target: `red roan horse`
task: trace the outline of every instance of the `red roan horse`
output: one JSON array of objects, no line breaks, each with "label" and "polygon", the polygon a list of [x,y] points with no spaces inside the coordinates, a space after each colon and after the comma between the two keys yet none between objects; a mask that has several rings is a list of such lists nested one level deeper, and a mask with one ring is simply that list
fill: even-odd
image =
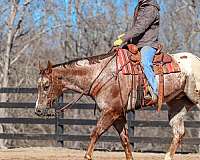
[{"label": "red roan horse", "polygon": [[[49,62],[47,68],[42,68],[40,65],[40,77],[38,81],[38,98],[36,104],[35,113],[40,116],[46,116],[50,107],[51,108],[54,102],[64,91],[69,89],[91,97],[95,100],[101,112],[101,115],[94,129],[91,134],[91,139],[85,157],[87,160],[91,160],[95,144],[101,135],[105,132],[113,125],[119,134],[123,147],[124,147],[127,160],[131,160],[133,159],[127,131],[125,113],[129,111],[130,109],[128,104],[132,103],[132,106],[135,106],[137,96],[133,96],[133,100],[130,102],[130,94],[131,90],[132,76],[128,75],[124,75],[120,72],[116,78],[116,58],[112,52],[111,54],[96,56],[88,58],[76,60],[61,64],[53,65]],[[164,76],[165,87],[164,94],[164,101],[168,104],[169,123],[173,130],[173,139],[169,149],[165,157],[165,160],[172,160],[180,141],[184,134],[184,126],[183,117],[191,107],[200,102],[200,93],[197,84],[199,84],[198,73],[193,66],[191,62],[195,62],[195,66],[200,68],[200,62],[197,57],[189,53],[179,53],[172,56],[180,64],[181,72],[179,73],[172,73]]]}]

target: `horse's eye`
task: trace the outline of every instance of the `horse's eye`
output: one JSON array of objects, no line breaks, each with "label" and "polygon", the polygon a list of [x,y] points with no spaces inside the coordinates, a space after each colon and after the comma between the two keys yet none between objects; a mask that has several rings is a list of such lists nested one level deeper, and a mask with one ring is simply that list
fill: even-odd
[{"label": "horse's eye", "polygon": [[64,78],[62,77],[58,77],[58,80],[62,80]]},{"label": "horse's eye", "polygon": [[46,91],[49,89],[49,86],[45,86],[43,87],[45,92]]}]

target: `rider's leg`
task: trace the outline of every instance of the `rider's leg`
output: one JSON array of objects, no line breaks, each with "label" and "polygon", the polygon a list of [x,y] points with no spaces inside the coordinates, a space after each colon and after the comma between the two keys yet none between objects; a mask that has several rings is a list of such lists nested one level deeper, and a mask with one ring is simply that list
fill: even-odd
[{"label": "rider's leg", "polygon": [[153,66],[152,62],[155,54],[156,53],[156,49],[153,48],[149,46],[144,46],[141,50],[141,59],[142,65],[144,69],[144,72],[151,87],[152,87],[154,94],[158,95],[157,85],[157,81],[155,77],[155,74],[152,68]]}]

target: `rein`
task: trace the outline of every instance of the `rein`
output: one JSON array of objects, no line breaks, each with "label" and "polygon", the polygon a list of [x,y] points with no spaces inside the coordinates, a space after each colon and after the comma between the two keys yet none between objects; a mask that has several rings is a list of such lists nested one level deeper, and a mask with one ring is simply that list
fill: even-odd
[{"label": "rein", "polygon": [[58,113],[63,112],[70,109],[81,97],[82,99],[82,97],[84,94],[84,92],[81,92],[80,94],[76,96],[73,100],[63,107],[56,112]]},{"label": "rein", "polygon": [[[108,65],[116,55],[116,52],[105,65],[102,69],[98,75],[94,80],[90,86],[89,91],[88,89],[88,93],[89,95],[92,88],[93,85],[100,76],[104,70],[105,70]],[[114,47],[110,48],[112,49],[106,54],[108,54],[112,51]]]},{"label": "rein", "polygon": [[[57,113],[63,112],[69,109],[79,100],[81,99],[79,98],[83,98],[81,97],[85,94],[89,95],[93,85],[102,73],[106,68],[111,61],[116,55],[116,52],[105,65],[102,69],[98,75],[94,80],[90,86],[88,90],[88,91],[85,92],[85,91],[82,92],[78,95],[70,102],[66,105],[57,111]],[[114,47],[112,47],[108,53],[106,54],[108,54],[112,51]],[[111,80],[113,78],[112,76]]]}]

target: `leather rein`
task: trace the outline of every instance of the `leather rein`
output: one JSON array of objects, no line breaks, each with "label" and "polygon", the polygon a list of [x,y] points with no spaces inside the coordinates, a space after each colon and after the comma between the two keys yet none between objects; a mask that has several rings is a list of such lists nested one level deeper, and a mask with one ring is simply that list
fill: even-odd
[{"label": "leather rein", "polygon": [[[102,73],[106,68],[110,62],[111,62],[114,57],[116,57],[116,51],[114,54],[105,65],[99,73],[98,75],[94,80],[90,86],[88,90],[89,91],[83,91],[72,100],[71,101],[66,104],[68,105],[66,105],[60,109],[55,112],[58,113],[63,112],[65,111],[70,109],[70,107],[71,109],[73,105],[82,98],[82,96],[86,94],[87,95],[89,95],[93,86],[94,82],[95,83]],[[108,54],[112,51],[114,47],[112,47],[108,53],[106,54]],[[117,75],[113,75],[109,80],[110,80]]]}]

